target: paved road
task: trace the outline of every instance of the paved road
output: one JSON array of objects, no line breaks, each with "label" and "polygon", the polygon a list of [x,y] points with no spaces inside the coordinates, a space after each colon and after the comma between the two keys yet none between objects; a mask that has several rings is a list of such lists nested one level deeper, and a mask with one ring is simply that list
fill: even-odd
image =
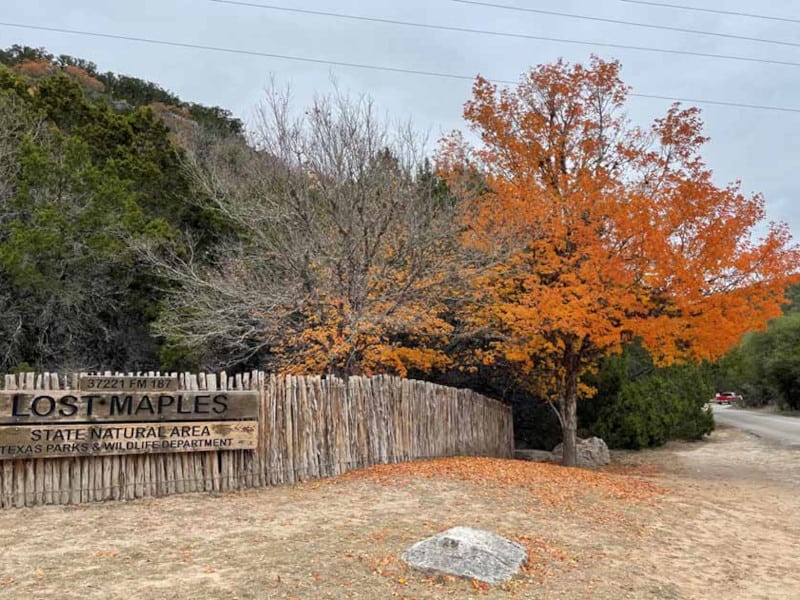
[{"label": "paved road", "polygon": [[712,405],[715,419],[717,423],[735,427],[747,431],[765,439],[784,444],[800,447],[800,418],[794,417],[789,417],[773,414],[737,409],[724,406]]}]

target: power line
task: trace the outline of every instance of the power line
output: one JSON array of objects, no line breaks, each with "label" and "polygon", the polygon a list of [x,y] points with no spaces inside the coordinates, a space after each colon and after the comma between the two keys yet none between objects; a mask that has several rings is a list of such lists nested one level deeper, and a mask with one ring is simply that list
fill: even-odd
[{"label": "power line", "polygon": [[800,108],[795,108],[779,107],[744,103],[699,99],[680,97],[673,97],[661,95],[654,95],[638,93],[631,93],[628,95],[643,98],[667,100],[675,102],[684,102],[696,104],[706,104],[733,107],[766,110],[770,110],[787,112],[800,113]]},{"label": "power line", "polygon": [[[175,47],[270,58],[290,61],[397,73],[467,81],[475,81],[475,76],[395,67],[358,63],[249,50],[190,43],[178,42],[133,36],[23,24],[4,22],[0,22],[0,26],[85,36]],[[651,94],[632,93],[628,96],[635,97],[721,106],[793,113],[800,113],[800,108],[783,107],[715,100],[686,98]],[[517,81],[501,79],[489,79],[498,84],[517,85]]]},{"label": "power line", "polygon": [[[0,26],[52,32],[137,42],[176,47],[212,51],[224,53],[254,56],[301,62],[402,73],[404,74],[423,75],[471,81],[475,78],[470,76],[419,70],[330,60],[273,53],[182,42],[178,42],[133,36],[70,29],[4,22],[0,22]],[[517,83],[510,81],[498,81],[498,83]]]},{"label": "power line", "polygon": [[731,55],[699,52],[687,50],[668,49],[600,42],[595,42],[518,33],[506,32],[442,25],[437,25],[340,13],[276,6],[236,0],[209,0],[216,3],[251,7],[277,11],[338,18],[343,19],[405,26],[410,27],[503,37],[600,47],[656,53],[681,55],[779,65],[796,67],[800,66],[800,62],[786,61]]},{"label": "power line", "polygon": [[783,22],[800,23],[800,19],[794,18],[779,17],[767,15],[743,12],[735,11],[729,11],[718,9],[711,9],[682,5],[672,4],[642,0],[618,0],[625,3],[653,6],[663,8],[669,8],[692,11],[743,17]]},{"label": "power line", "polygon": [[[474,0],[449,0],[453,2],[469,5],[481,6],[515,11],[532,13],[605,23],[618,24],[635,27],[654,29],[702,35],[783,46],[800,47],[800,43],[777,40],[733,34],[715,32],[663,25],[652,24],[630,21],[584,15],[546,10],[521,7]],[[211,0],[215,1],[225,1],[223,0]]]}]

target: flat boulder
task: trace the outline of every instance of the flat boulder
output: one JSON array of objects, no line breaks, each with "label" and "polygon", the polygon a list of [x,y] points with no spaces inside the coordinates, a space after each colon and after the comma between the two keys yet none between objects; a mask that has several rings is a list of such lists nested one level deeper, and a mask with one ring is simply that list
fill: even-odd
[{"label": "flat boulder", "polygon": [[491,532],[467,527],[455,527],[436,535],[418,542],[409,547],[401,557],[403,561],[413,568],[429,572],[435,572],[470,578],[491,584],[502,583],[512,578],[527,561],[527,552],[522,545],[499,536]]},{"label": "flat boulder", "polygon": [[524,449],[515,449],[514,454],[514,459],[538,462],[552,461],[556,460],[552,452],[540,450]]},{"label": "flat boulder", "polygon": [[[601,438],[595,437],[577,440],[577,452],[576,461],[578,466],[583,467],[594,468],[605,465],[611,462],[610,452],[605,442]],[[560,462],[563,455],[563,444],[559,444],[553,449],[552,453],[555,459]]]}]

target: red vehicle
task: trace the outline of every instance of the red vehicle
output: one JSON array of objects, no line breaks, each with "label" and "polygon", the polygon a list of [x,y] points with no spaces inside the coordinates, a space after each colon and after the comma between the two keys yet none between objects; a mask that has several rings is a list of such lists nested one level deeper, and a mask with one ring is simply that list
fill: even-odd
[{"label": "red vehicle", "polygon": [[739,395],[734,392],[717,392],[715,398],[715,402],[718,404],[725,404],[727,405],[741,401],[743,398]]}]

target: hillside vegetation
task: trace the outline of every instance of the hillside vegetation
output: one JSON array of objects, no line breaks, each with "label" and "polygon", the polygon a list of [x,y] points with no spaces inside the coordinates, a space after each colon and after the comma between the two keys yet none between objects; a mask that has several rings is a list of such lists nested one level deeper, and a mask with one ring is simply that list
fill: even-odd
[{"label": "hillside vegetation", "polygon": [[155,85],[134,78],[99,72],[92,63],[69,57],[54,57],[40,50],[15,47],[0,53],[0,266],[0,371],[15,368],[81,368],[142,369],[159,365],[162,345],[149,328],[162,310],[163,296],[155,273],[143,265],[132,249],[133,240],[173,241],[177,244],[186,233],[208,246],[222,231],[217,217],[196,207],[191,183],[182,165],[183,153],[178,138],[202,127],[241,133],[242,125],[225,111],[184,102]]}]

